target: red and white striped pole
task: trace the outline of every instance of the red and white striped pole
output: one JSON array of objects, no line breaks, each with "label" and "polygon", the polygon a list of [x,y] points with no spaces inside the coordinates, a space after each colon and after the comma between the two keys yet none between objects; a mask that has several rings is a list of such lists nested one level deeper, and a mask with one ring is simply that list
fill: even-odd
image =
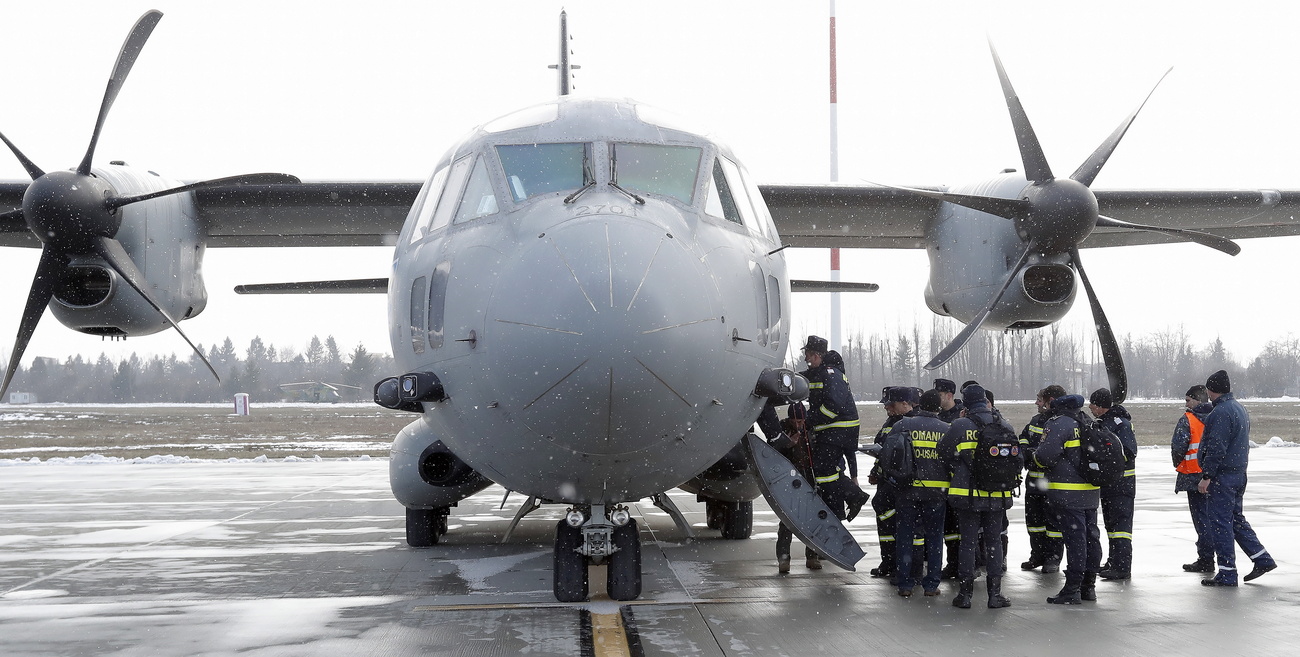
[{"label": "red and white striped pole", "polygon": [[[829,117],[829,135],[830,183],[838,182],[838,131],[837,98],[836,45],[836,27],[835,0],[829,0],[829,100],[830,104]],[[831,315],[830,348],[837,351],[841,350],[841,307],[840,292],[831,292]],[[840,249],[834,246],[830,251],[831,282],[840,282]]]}]

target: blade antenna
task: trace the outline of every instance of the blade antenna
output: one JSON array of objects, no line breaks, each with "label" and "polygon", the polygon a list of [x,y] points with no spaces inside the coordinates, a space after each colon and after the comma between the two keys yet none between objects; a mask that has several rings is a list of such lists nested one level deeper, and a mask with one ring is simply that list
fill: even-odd
[{"label": "blade antenna", "polygon": [[1070,177],[1074,180],[1086,186],[1090,187],[1102,168],[1108,160],[1132,123],[1156,89],[1172,70],[1172,66],[1161,77],[1152,89],[1139,105]]},{"label": "blade antenna", "polygon": [[128,36],[121,49],[112,74],[108,82],[105,94],[86,154],[76,172],[81,175],[89,175],[94,154],[100,133],[109,111],[147,40],[163,14],[156,10],[150,10],[139,19]]},{"label": "blade antenna", "polygon": [[1109,323],[1081,263],[1078,248],[1072,248],[1070,254],[1073,262],[1087,293],[1108,377],[1110,390],[1115,403],[1123,403],[1127,393],[1127,378],[1120,348]]},{"label": "blade antenna", "polygon": [[1006,73],[995,47],[990,39],[989,44],[1016,136],[1026,176],[1029,181],[1037,183],[1053,180],[1054,176],[1043,152],[1025,111]]},{"label": "blade antenna", "polygon": [[942,350],[928,363],[924,367],[928,370],[937,369],[946,363],[957,353],[982,325],[1004,294],[1014,281],[1020,269],[1024,266],[1033,250],[1031,244],[1022,254],[1016,265],[1009,271],[999,290],[990,300],[984,309]]}]

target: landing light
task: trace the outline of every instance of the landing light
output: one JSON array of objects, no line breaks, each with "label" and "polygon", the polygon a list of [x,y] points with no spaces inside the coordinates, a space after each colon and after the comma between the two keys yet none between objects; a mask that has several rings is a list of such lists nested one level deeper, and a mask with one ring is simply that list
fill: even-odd
[{"label": "landing light", "polygon": [[631,518],[630,513],[626,507],[619,506],[610,513],[610,521],[616,526],[622,526],[627,525]]},{"label": "landing light", "polygon": [[585,520],[585,516],[581,511],[574,509],[570,509],[566,515],[566,521],[569,526],[576,528],[581,526]]}]

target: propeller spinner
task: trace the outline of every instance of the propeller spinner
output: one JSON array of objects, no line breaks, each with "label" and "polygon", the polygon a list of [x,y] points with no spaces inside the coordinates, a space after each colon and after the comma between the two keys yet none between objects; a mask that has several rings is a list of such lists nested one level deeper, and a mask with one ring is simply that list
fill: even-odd
[{"label": "propeller spinner", "polygon": [[1241,250],[1232,240],[1196,231],[1132,224],[1100,215],[1097,198],[1089,188],[1145,103],[1145,99],[1068,179],[1057,179],[1052,172],[1033,129],[995,49],[990,42],[990,48],[1016,135],[1028,185],[1018,200],[898,188],[916,195],[944,201],[1012,220],[1024,249],[1016,265],[1010,269],[1001,286],[978,315],[926,365],[927,370],[938,368],[954,356],[983,324],[1035,252],[1044,255],[1069,254],[1069,263],[1077,271],[1088,296],[1113,396],[1118,403],[1126,398],[1127,381],[1119,345],[1081,263],[1078,247],[1097,226],[1163,232],[1234,255]]},{"label": "propeller spinner", "polygon": [[19,160],[33,181],[25,191],[21,209],[0,213],[0,230],[22,230],[20,220],[43,244],[41,256],[24,311],[15,344],[0,389],[0,398],[8,388],[37,325],[56,290],[60,277],[73,257],[94,255],[102,259],[183,337],[216,378],[220,380],[211,363],[145,289],[145,278],[116,237],[121,221],[119,209],[128,204],[205,187],[244,184],[296,182],[296,178],[279,174],[250,174],[190,184],[168,190],[130,197],[118,196],[113,186],[91,174],[93,158],[99,136],[109,111],[143,47],[163,14],[150,10],[136,22],[120,51],[105,93],[87,151],[76,170],[44,172],[1,133],[0,138]]}]

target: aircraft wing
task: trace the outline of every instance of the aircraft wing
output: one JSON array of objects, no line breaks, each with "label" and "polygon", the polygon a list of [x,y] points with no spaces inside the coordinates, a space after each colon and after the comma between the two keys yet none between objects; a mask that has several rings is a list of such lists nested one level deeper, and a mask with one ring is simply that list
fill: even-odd
[{"label": "aircraft wing", "polygon": [[[941,202],[874,185],[760,185],[761,189],[784,245],[796,247],[891,248],[925,248],[924,234],[927,224],[937,217]],[[1129,222],[1154,226],[1198,230],[1233,239],[1300,235],[1300,191],[1254,190],[1094,190],[1102,215]],[[1156,232],[1098,227],[1082,245],[1086,248],[1176,242],[1177,238]],[[946,191],[944,187],[915,187],[932,191]]]}]

